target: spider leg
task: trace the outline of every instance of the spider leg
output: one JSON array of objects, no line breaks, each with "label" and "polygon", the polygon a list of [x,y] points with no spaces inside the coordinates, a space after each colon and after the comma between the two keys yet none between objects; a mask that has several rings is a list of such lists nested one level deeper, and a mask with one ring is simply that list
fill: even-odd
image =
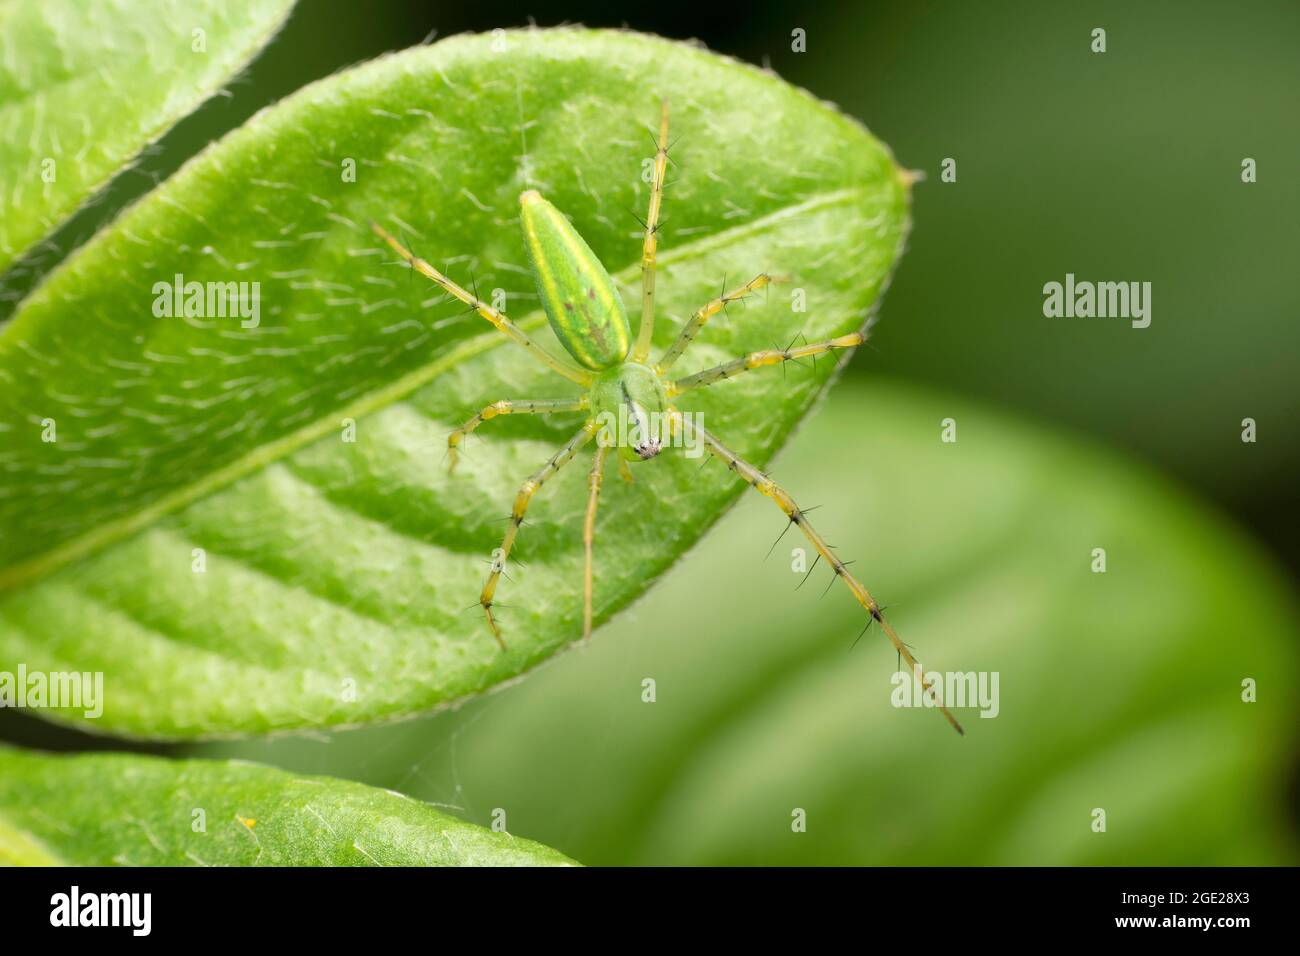
[{"label": "spider leg", "polygon": [[492,569],[480,595],[479,603],[483,608],[494,637],[504,651],[505,646],[500,630],[492,613],[493,600],[497,586],[532,498],[547,480],[559,472],[596,433],[598,425],[595,419],[589,419],[578,433],[536,472],[525,481],[518,490],[507,529],[498,552],[494,554]]},{"label": "spider leg", "polygon": [[[699,436],[709,454],[719,459],[762,495],[772,500],[802,532],[821,557],[825,558],[831,566],[835,576],[842,580],[859,603],[880,626],[912,673],[920,673],[920,666],[908,648],[885,619],[880,607],[865,587],[847,570],[846,564],[835,555],[823,537],[814,529],[788,492],[754,466],[739,457],[705,429],[695,425],[673,410],[670,417],[675,427],[683,427]],[[965,734],[959,723],[941,701],[933,679],[924,678],[922,686],[950,724],[960,733]]]},{"label": "spider leg", "polygon": [[667,371],[685,351],[711,317],[722,311],[730,303],[744,299],[745,297],[775,281],[773,277],[766,273],[761,273],[744,285],[727,292],[708,302],[694,313],[683,327],[676,340],[663,354],[656,365],[656,369],[661,375]]},{"label": "spider leg", "polygon": [[665,98],[662,105],[661,122],[657,141],[652,184],[644,236],[641,262],[642,282],[642,313],[636,341],[631,361],[644,362],[650,350],[654,324],[654,301],[658,231],[668,158],[668,133],[669,111],[668,102]]},{"label": "spider leg", "polygon": [[595,452],[589,476],[589,494],[583,532],[584,554],[584,623],[583,638],[585,642],[591,638],[592,626],[594,586],[593,561],[593,548],[597,508],[605,463],[608,453],[612,450],[610,446],[600,445]]},{"label": "spider leg", "polygon": [[787,349],[772,349],[757,351],[672,382],[668,383],[668,396],[672,397],[694,389],[706,387],[751,370],[814,356],[840,349],[853,348],[865,342],[865,336],[858,331],[837,338]]},{"label": "spider leg", "polygon": [[464,439],[484,422],[503,415],[518,414],[550,414],[585,410],[588,406],[588,398],[584,396],[578,399],[566,400],[500,400],[486,406],[462,426],[450,433],[447,440],[449,461],[448,471],[453,471],[458,460],[457,449]]},{"label": "spider leg", "polygon": [[587,387],[595,380],[593,375],[553,356],[506,316],[440,272],[425,260],[413,254],[395,237],[377,223],[371,222],[371,228],[386,243],[413,269],[431,280],[445,291],[477,312],[509,338],[522,346],[537,359],[562,376]]}]

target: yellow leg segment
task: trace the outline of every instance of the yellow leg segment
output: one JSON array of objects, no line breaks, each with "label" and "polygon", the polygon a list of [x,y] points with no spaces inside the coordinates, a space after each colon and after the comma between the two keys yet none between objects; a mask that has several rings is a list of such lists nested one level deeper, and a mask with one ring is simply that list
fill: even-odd
[{"label": "yellow leg segment", "polygon": [[585,396],[579,399],[567,400],[500,400],[486,406],[477,414],[448,436],[449,471],[454,471],[458,458],[458,448],[466,437],[484,422],[503,415],[518,414],[546,414],[581,411],[588,409],[588,398]]},{"label": "yellow leg segment", "polygon": [[856,332],[833,339],[782,350],[775,349],[758,351],[700,372],[668,384],[668,396],[672,397],[694,389],[706,387],[753,369],[814,356],[840,349],[853,348],[865,342],[865,335]]},{"label": "yellow leg segment", "polygon": [[584,556],[584,623],[583,640],[590,640],[592,629],[594,586],[593,559],[593,548],[598,501],[606,458],[611,450],[610,446],[600,445],[595,453],[589,477],[589,494],[583,532]]},{"label": "yellow leg segment", "polygon": [[[881,627],[912,674],[919,673],[919,665],[910,651],[883,616],[880,607],[864,586],[856,580],[809,522],[805,514],[786,491],[752,465],[740,458],[706,430],[688,422],[675,410],[670,414],[673,427],[682,427],[700,437],[709,453],[720,460],[760,493],[774,501],[804,535],[816,550],[830,565],[835,575],[843,581],[861,605]],[[923,680],[924,692],[929,695],[947,720],[959,734],[964,734],[960,724],[941,702],[933,680]]]},{"label": "yellow leg segment", "polygon": [[386,243],[413,269],[432,281],[452,296],[474,309],[497,329],[530,352],[533,356],[565,378],[588,387],[595,380],[593,375],[551,355],[501,312],[481,300],[440,272],[425,260],[413,254],[379,224],[372,222],[370,227]]},{"label": "yellow leg segment", "polygon": [[531,500],[544,483],[570,461],[585,444],[592,439],[598,428],[596,419],[587,420],[579,432],[540,469],[526,480],[519,489],[513,506],[509,525],[499,549],[493,556],[492,569],[481,593],[480,602],[494,637],[504,651],[505,645],[499,628],[492,612],[493,599],[499,579],[504,569]]},{"label": "yellow leg segment", "polygon": [[644,362],[650,351],[654,324],[654,300],[656,273],[657,236],[667,164],[669,108],[666,98],[662,105],[661,121],[654,164],[652,187],[645,227],[641,264],[642,280],[642,313],[632,360],[636,362]]},{"label": "yellow leg segment", "polygon": [[691,343],[711,317],[724,309],[728,304],[742,299],[775,281],[772,276],[763,272],[744,285],[725,293],[709,302],[694,313],[682,329],[677,339],[665,352],[656,365],[656,371],[661,375],[666,373]]}]

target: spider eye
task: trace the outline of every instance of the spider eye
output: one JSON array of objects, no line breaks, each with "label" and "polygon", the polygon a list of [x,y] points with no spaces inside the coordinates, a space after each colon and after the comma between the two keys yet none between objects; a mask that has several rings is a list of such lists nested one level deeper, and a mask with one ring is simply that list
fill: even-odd
[{"label": "spider eye", "polygon": [[638,454],[641,459],[646,460],[654,457],[660,453],[662,445],[659,439],[655,438],[645,442],[634,445],[633,450]]}]

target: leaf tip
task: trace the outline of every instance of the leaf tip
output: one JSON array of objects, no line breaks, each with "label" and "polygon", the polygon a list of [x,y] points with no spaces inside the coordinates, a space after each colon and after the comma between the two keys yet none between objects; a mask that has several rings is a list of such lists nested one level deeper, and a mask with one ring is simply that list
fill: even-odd
[{"label": "leaf tip", "polygon": [[922,170],[912,170],[896,165],[896,177],[906,190],[910,191],[913,185],[926,179],[926,173]]}]

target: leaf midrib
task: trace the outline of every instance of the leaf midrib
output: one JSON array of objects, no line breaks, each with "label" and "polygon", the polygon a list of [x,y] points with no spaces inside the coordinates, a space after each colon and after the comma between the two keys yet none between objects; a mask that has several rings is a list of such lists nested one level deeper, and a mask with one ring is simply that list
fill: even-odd
[{"label": "leaf midrib", "polygon": [[[0,594],[14,590],[144,530],[163,517],[283,458],[330,433],[340,416],[361,420],[394,404],[462,362],[508,341],[493,330],[461,342],[440,358],[414,370],[299,429],[259,447],[186,486],[180,487],[137,511],[118,518],[35,557],[0,570]],[[763,230],[776,223],[867,194],[865,187],[849,187],[813,196],[737,226],[704,237],[662,254],[658,260],[665,265],[698,257],[716,247]],[[538,308],[519,321],[520,326],[528,331],[542,326],[545,314]],[[633,281],[640,269],[639,261],[615,272],[614,277],[623,284]]]}]

